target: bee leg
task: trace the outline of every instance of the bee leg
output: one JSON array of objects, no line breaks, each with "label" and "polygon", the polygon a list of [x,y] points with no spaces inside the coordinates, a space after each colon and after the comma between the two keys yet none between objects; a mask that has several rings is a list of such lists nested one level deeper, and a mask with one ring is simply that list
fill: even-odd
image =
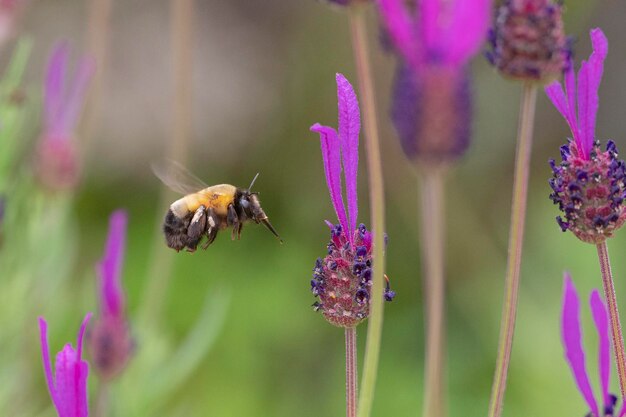
[{"label": "bee leg", "polygon": [[219,229],[219,220],[215,214],[213,209],[209,207],[207,214],[206,230],[206,234],[208,239],[202,247],[205,250],[212,244],[216,237]]},{"label": "bee leg", "polygon": [[239,240],[241,236],[241,232],[243,227],[243,223],[239,223],[239,225],[237,229],[237,237]]},{"label": "bee leg", "polygon": [[205,206],[201,205],[195,212],[193,216],[187,229],[187,238],[188,236],[187,247],[189,252],[194,252],[203,236],[206,228],[207,218],[207,212]]},{"label": "bee leg", "polygon": [[241,223],[239,217],[233,204],[228,205],[227,222],[228,226],[232,226],[233,228],[231,236],[231,240],[235,240],[236,236],[238,238],[240,237]]}]

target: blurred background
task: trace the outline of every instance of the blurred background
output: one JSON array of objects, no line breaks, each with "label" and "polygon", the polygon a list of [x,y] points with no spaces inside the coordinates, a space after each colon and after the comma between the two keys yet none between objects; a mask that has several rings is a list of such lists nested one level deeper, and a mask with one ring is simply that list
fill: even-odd
[{"label": "blurred background", "polygon": [[[0,298],[0,416],[54,416],[41,367],[36,317],[43,314],[48,319],[52,354],[72,340],[86,311],[98,311],[95,264],[102,256],[110,212],[120,207],[129,211],[129,235],[123,274],[129,319],[136,338],[135,356],[124,373],[111,384],[108,397],[111,416],[338,416],[344,414],[344,333],[313,312],[309,281],[315,259],[325,253],[329,230],[322,222],[335,216],[326,189],[318,138],[307,129],[315,122],[336,125],[335,72],[342,72],[357,85],[346,16],[342,10],[317,1],[196,1],[191,15],[175,15],[176,1],[152,0],[31,1],[27,4],[1,51],[2,68],[7,68],[20,39],[32,46],[21,83],[23,120],[17,139],[21,150],[4,180],[8,212],[28,213],[31,208],[28,174],[32,164],[32,149],[40,134],[41,88],[48,53],[57,39],[69,39],[75,53],[105,54],[77,138],[81,151],[83,179],[71,197],[42,193],[37,199],[44,227],[6,222],[7,233],[0,249]],[[447,179],[447,340],[449,415],[470,417],[486,415],[496,354],[506,258],[515,138],[521,85],[501,79],[481,56],[473,62],[475,111],[472,148]],[[588,411],[570,376],[560,344],[559,323],[563,270],[570,270],[583,299],[601,283],[595,248],[561,232],[554,219],[558,212],[548,198],[549,158],[555,158],[569,133],[564,122],[541,93],[537,111],[519,311],[504,411],[505,416],[582,416]],[[386,305],[382,349],[373,416],[410,416],[419,414],[422,406],[424,355],[423,297],[417,223],[417,178],[403,154],[388,117],[389,93],[396,60],[378,48],[378,27],[373,8],[368,17],[382,133],[388,233],[387,273],[398,296]],[[272,222],[286,243],[282,246],[262,227],[245,226],[241,240],[233,242],[222,232],[209,250],[177,254],[165,247],[159,225],[174,194],[163,195],[149,163],[173,154],[208,184],[229,183],[245,187],[257,172],[261,173],[255,187]],[[600,91],[597,135],[603,143],[610,138],[626,151],[623,124],[626,99],[626,40],[623,28],[626,2],[614,0],[592,1],[568,0],[565,13],[566,31],[575,37],[576,62],[590,53],[588,29],[602,26],[611,44]],[[610,241],[618,300],[626,310],[626,235],[623,231]],[[586,304],[582,310],[590,376],[597,388],[596,339]],[[360,220],[369,225],[367,175],[361,146]],[[176,117],[176,89],[183,87],[192,98],[192,112]],[[194,65],[182,69],[174,34],[187,45]],[[358,327],[361,366],[367,323]],[[97,398],[97,377],[90,375],[91,398]],[[191,45],[184,40],[185,27],[192,30]],[[12,243],[10,229],[22,239]],[[175,78],[176,70],[192,75]],[[104,39],[97,28],[108,27]],[[35,244],[28,237],[41,235]]]}]

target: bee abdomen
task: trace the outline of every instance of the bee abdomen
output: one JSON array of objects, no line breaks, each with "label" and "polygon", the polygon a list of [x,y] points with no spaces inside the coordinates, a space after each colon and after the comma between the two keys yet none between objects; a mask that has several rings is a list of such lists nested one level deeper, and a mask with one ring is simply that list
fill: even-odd
[{"label": "bee abdomen", "polygon": [[190,214],[182,218],[177,217],[169,208],[164,221],[163,230],[165,235],[167,246],[178,251],[186,247],[189,242],[189,238],[187,234],[187,231],[191,218]]}]

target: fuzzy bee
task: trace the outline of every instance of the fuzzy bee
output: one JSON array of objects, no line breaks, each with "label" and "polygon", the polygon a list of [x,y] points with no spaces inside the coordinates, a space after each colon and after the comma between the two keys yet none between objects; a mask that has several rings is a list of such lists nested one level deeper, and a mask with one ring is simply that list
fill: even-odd
[{"label": "fuzzy bee", "polygon": [[179,251],[186,248],[190,252],[194,252],[205,235],[207,239],[201,248],[206,249],[215,239],[219,230],[232,227],[231,239],[240,238],[243,224],[248,221],[253,221],[264,225],[282,242],[278,234],[269,221],[267,216],[260,205],[258,194],[250,191],[259,174],[256,175],[247,190],[228,184],[222,184],[211,186],[207,185],[181,165],[171,160],[161,165],[152,165],[153,172],[168,187],[184,196],[171,204],[164,220],[163,230],[168,247]]}]

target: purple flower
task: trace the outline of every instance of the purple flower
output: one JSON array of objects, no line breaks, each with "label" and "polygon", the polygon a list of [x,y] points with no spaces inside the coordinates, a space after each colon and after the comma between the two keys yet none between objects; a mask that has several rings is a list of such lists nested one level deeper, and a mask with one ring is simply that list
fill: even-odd
[{"label": "purple flower", "polygon": [[470,83],[467,73],[467,63],[478,51],[486,36],[490,17],[491,0],[466,1],[462,0],[420,0],[415,8],[415,13],[409,13],[401,0],[379,0],[380,11],[388,39],[399,58],[393,89],[391,116],[406,155],[411,159],[420,159],[429,162],[443,162],[457,158],[465,152],[469,144],[471,113]]},{"label": "purple flower", "polygon": [[40,335],[42,350],[43,365],[50,395],[59,417],[87,417],[89,413],[87,395],[87,379],[89,371],[88,363],[82,359],[82,341],[88,321],[92,317],[89,312],[81,325],[75,350],[69,342],[57,355],[55,363],[55,373],[53,374],[50,358],[47,334],[47,323],[43,318],[39,318]]},{"label": "purple flower", "polygon": [[[372,268],[372,235],[362,223],[357,227],[358,207],[357,186],[360,115],[358,102],[353,87],[342,74],[336,74],[339,117],[339,127],[338,132],[333,128],[317,123],[311,127],[311,131],[319,133],[325,174],[331,199],[339,224],[327,223],[331,230],[331,242],[327,245],[328,251],[324,259],[319,258],[316,262],[311,283],[311,292],[321,300],[313,305],[315,309],[321,311],[330,323],[343,327],[352,327],[368,317]],[[344,202],[341,177],[342,165],[345,176],[347,211]],[[384,297],[390,301],[396,294],[387,286]]]},{"label": "purple flower", "polygon": [[125,367],[132,353],[133,347],[133,342],[125,314],[125,304],[124,295],[121,285],[121,275],[125,245],[127,222],[127,215],[125,211],[119,210],[110,215],[109,232],[103,257],[97,266],[99,281],[100,314],[88,336],[88,345],[93,358],[95,370],[103,379],[108,380],[119,374]]},{"label": "purple flower", "polygon": [[[600,383],[602,392],[601,404],[603,408],[601,414],[587,373],[585,361],[585,353],[582,346],[582,336],[581,331],[579,297],[570,276],[566,273],[564,277],[564,285],[562,315],[562,329],[561,333],[566,359],[572,371],[577,386],[589,408],[592,417],[607,416],[614,416],[617,397],[609,392],[610,370],[611,366],[609,328],[609,319],[606,307],[597,290],[593,290],[590,297],[590,306],[595,326],[598,333],[599,345],[598,354]],[[626,408],[623,403],[621,410],[616,416],[621,417],[626,415]]]},{"label": "purple flower", "polygon": [[505,76],[515,79],[531,81],[548,82],[560,77],[567,67],[571,54],[570,40],[565,36],[562,15],[562,3],[549,0],[507,0],[499,9],[493,29],[490,34],[491,51],[487,52],[487,57],[494,66]]},{"label": "purple flower", "polygon": [[599,106],[598,91],[603,71],[603,65],[608,49],[608,42],[601,29],[593,29],[590,34],[594,51],[588,61],[583,61],[580,68],[577,82],[572,64],[564,76],[565,92],[559,82],[553,82],[545,88],[546,93],[557,109],[562,114],[572,131],[573,139],[560,148],[562,161],[559,165],[553,160],[549,161],[554,175],[550,182],[553,192],[550,197],[565,215],[557,217],[557,221],[563,231],[571,230],[580,240],[591,243],[601,243],[623,225],[626,220],[626,210],[623,201],[626,196],[624,184],[626,168],[623,161],[619,159],[616,144],[612,141],[608,141],[605,152],[601,150],[599,141],[595,139],[595,128],[597,111]]},{"label": "purple flower", "polygon": [[55,190],[72,188],[77,184],[79,171],[76,148],[73,139],[74,133],[78,123],[83,104],[84,97],[91,79],[95,71],[95,63],[92,58],[85,57],[81,58],[72,81],[67,86],[66,81],[68,74],[69,46],[65,43],[58,43],[54,48],[49,59],[44,84],[44,114],[43,129],[36,153],[36,171],[41,182],[49,188]]}]

